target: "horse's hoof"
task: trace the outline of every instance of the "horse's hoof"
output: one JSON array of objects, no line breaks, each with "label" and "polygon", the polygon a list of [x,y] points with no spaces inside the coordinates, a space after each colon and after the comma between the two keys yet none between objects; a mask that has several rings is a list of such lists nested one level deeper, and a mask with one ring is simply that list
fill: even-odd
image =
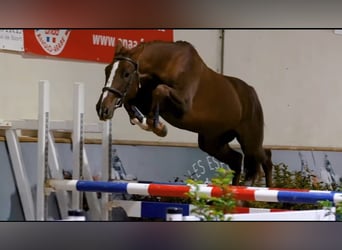
[{"label": "horse's hoof", "polygon": [[137,118],[134,118],[130,119],[130,124],[133,125],[139,124],[138,123],[138,119]]},{"label": "horse's hoof", "polygon": [[142,129],[147,131],[151,131],[152,130],[150,126],[147,124],[146,125],[146,121],[143,121],[142,123],[136,118],[132,119],[131,118],[131,122],[135,125],[137,125]]},{"label": "horse's hoof", "polygon": [[155,127],[153,130],[154,133],[160,137],[164,137],[166,136],[168,131],[167,130],[167,126],[164,124],[159,124],[156,129]]}]

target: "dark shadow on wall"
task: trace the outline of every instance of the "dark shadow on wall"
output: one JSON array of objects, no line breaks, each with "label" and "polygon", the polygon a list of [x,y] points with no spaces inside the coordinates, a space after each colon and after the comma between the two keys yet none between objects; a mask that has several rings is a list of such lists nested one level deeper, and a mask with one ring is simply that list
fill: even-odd
[{"label": "dark shadow on wall", "polygon": [[[10,214],[7,220],[10,221],[25,221],[25,219],[23,207],[20,198],[18,190],[16,188],[16,192],[11,195],[10,203]],[[58,207],[56,195],[53,193],[48,196],[47,200],[48,206],[48,220],[60,220],[61,217],[60,214]],[[36,186],[35,186],[31,188],[31,190],[34,204],[34,208],[35,210],[36,202]]]},{"label": "dark shadow on wall", "polygon": [[8,218],[7,221],[25,221],[23,210],[17,189],[16,188],[16,192],[12,194],[11,193],[10,204],[10,213]]}]

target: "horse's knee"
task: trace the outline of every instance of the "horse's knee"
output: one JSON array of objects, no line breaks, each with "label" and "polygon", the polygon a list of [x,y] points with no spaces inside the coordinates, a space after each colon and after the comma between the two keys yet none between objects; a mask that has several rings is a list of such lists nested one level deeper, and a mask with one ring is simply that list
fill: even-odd
[{"label": "horse's knee", "polygon": [[154,89],[152,94],[153,98],[158,99],[162,99],[168,96],[169,96],[170,89],[167,85],[161,84],[159,85]]},{"label": "horse's knee", "polygon": [[156,87],[153,92],[153,105],[151,106],[156,107],[158,104],[162,110],[172,110],[172,114],[176,117],[180,117],[184,115],[190,108],[190,99],[185,97],[181,95],[174,89],[164,84],[161,84]]}]

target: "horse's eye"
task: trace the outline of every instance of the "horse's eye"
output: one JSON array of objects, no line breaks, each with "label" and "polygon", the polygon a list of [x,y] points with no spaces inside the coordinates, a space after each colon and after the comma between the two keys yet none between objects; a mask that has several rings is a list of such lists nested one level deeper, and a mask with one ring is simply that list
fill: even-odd
[{"label": "horse's eye", "polygon": [[130,73],[126,72],[124,74],[124,78],[128,78],[130,75]]}]

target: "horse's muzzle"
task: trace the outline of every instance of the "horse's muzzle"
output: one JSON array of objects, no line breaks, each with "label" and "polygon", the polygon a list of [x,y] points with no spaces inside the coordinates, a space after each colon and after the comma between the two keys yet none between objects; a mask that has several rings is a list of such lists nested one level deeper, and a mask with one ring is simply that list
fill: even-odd
[{"label": "horse's muzzle", "polygon": [[101,108],[97,109],[97,113],[100,120],[105,121],[112,118],[113,116],[113,112],[109,112],[111,111],[107,108],[105,107],[99,107]]},{"label": "horse's muzzle", "polygon": [[114,106],[113,104],[109,105],[107,103],[107,105],[103,102],[101,102],[101,98],[96,105],[96,108],[97,114],[100,120],[105,121],[113,118],[114,112],[116,109],[122,106],[122,99],[120,98],[116,98],[113,100]]}]

